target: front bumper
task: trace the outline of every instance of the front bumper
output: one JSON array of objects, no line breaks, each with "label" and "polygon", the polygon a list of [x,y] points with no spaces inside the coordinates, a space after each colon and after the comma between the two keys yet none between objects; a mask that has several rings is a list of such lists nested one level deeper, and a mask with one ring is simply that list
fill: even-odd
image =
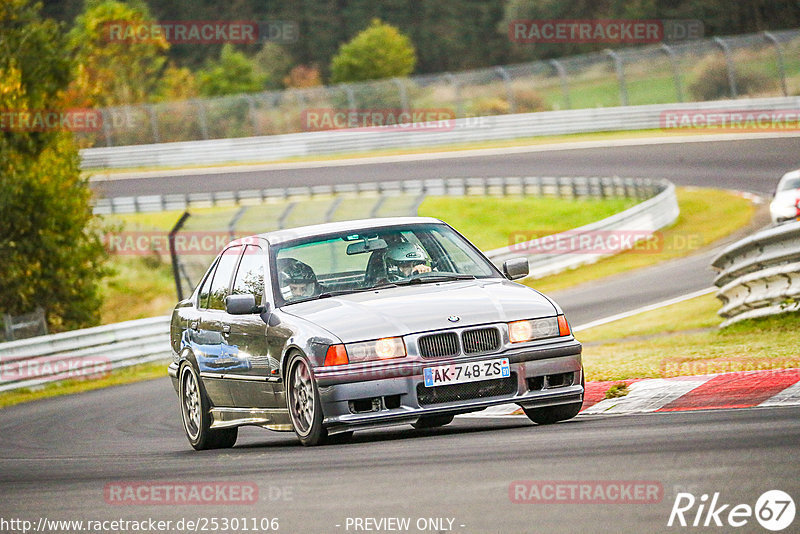
[{"label": "front bumper", "polygon": [[[315,374],[325,417],[324,424],[332,432],[413,422],[422,416],[465,413],[511,402],[526,407],[542,407],[583,402],[581,346],[574,338],[531,347],[516,348],[478,357],[464,357],[442,360],[428,359],[376,365],[371,368],[329,370],[324,368],[315,368]],[[490,360],[500,357],[508,357],[513,379],[503,391],[489,386],[467,398],[420,402],[419,391],[425,392],[422,370],[427,367],[451,363]],[[570,376],[569,383],[548,387],[547,377],[559,377]]]}]

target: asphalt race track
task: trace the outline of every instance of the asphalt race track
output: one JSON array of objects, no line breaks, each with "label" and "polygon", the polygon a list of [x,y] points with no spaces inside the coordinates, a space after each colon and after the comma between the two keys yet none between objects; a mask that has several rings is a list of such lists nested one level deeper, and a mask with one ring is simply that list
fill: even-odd
[{"label": "asphalt race track", "polygon": [[96,182],[92,185],[108,197],[194,192],[224,191],[308,185],[461,177],[526,176],[618,176],[669,179],[678,185],[696,185],[749,191],[771,195],[781,174],[800,166],[800,137],[776,138],[629,146],[503,154],[490,156],[464,157],[455,152],[452,157],[414,161],[344,165],[317,167],[248,171],[233,168],[236,172],[216,171],[206,174],[201,170],[191,176],[161,176],[154,178],[129,178]]},{"label": "asphalt race track", "polygon": [[[800,497],[798,446],[800,442],[800,408],[766,408],[618,416],[580,416],[571,421],[541,428],[523,417],[459,418],[446,428],[418,431],[408,426],[357,433],[351,444],[304,449],[291,433],[276,433],[254,428],[242,429],[237,446],[231,450],[194,452],[183,435],[176,397],[167,378],[10,407],[0,411],[0,531],[4,520],[95,520],[170,520],[279,518],[278,532],[446,532],[467,533],[732,531],[732,526],[702,528],[666,526],[678,492],[688,492],[698,499],[718,493],[718,505],[729,504],[720,519],[726,522],[729,510],[740,503],[754,507],[760,495],[775,488]],[[769,193],[780,174],[800,164],[800,138],[637,147],[440,160],[387,167],[367,165],[266,173],[223,175],[202,182],[204,187],[222,190],[258,183],[260,187],[317,182],[458,176],[618,174],[669,178],[679,184],[727,187]],[[655,301],[707,286],[713,274],[709,271],[692,281],[668,273],[693,272],[708,264],[707,258],[696,257],[648,270],[648,280],[596,284],[584,302],[568,291],[558,297],[576,325],[643,304],[634,297],[637,289]],[[603,481],[607,484],[647,483],[661,488],[657,498],[639,504],[559,502],[551,504],[513,502],[515,481]],[[161,484],[222,481],[258,488],[257,503],[230,503],[216,497],[213,504],[118,504],[106,491],[130,483]],[[102,187],[116,195],[149,194],[181,188],[180,178],[103,182]],[[355,519],[410,518],[408,530],[395,529],[355,528]],[[736,532],[765,532],[754,516]],[[697,505],[685,514],[690,525],[698,509]],[[798,519],[784,532],[797,532]],[[617,304],[609,304],[609,293],[617,294]]]},{"label": "asphalt race track", "polygon": [[[347,517],[455,518],[452,532],[468,533],[599,532],[613,526],[613,532],[664,532],[677,492],[687,491],[697,496],[719,492],[721,503],[753,505],[766,490],[781,489],[796,497],[799,492],[797,446],[800,440],[800,408],[785,408],[666,413],[638,416],[586,416],[548,427],[537,427],[523,417],[461,418],[442,430],[416,431],[409,426],[357,433],[352,444],[304,449],[292,434],[246,428],[234,450],[194,452],[182,434],[175,396],[167,378],[3,409],[0,442],[0,517],[29,519],[35,523],[42,517],[50,519],[156,519],[258,517],[279,518],[280,532],[303,533],[344,532]],[[259,500],[252,504],[180,505],[120,505],[107,503],[104,490],[108,483],[151,482],[202,482],[229,481],[258,485]],[[512,503],[508,491],[512,483],[523,480],[550,481],[648,481],[661,485],[660,502],[629,504]],[[763,532],[756,524],[738,531]]]}]

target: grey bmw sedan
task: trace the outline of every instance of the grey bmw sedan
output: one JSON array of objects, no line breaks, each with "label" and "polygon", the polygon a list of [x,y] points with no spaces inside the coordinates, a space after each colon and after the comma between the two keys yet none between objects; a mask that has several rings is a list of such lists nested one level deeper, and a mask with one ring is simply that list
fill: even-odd
[{"label": "grey bmw sedan", "polygon": [[529,275],[526,258],[507,260],[500,271],[471,243],[451,227],[438,219],[411,217],[348,221],[271,232],[233,241],[214,260],[191,296],[177,305],[171,319],[172,362],[168,370],[179,399],[183,428],[194,449],[233,447],[240,425],[254,425],[277,431],[294,431],[304,446],[346,441],[356,430],[401,424],[427,429],[451,423],[454,416],[508,403],[517,404],[532,421],[544,425],[574,417],[581,410],[584,388],[580,346],[559,306],[544,294],[512,281]]}]

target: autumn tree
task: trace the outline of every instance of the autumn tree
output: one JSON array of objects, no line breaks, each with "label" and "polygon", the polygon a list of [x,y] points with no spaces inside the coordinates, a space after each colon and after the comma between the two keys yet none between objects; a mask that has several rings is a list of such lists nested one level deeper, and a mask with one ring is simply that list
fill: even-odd
[{"label": "autumn tree", "polygon": [[75,77],[69,88],[68,99],[72,104],[82,107],[103,107],[149,101],[157,92],[169,45],[163,35],[150,35],[140,38],[134,30],[154,21],[145,3],[126,4],[115,0],[87,0],[85,11],[77,17],[68,37],[68,49],[75,57]]},{"label": "autumn tree", "polygon": [[52,127],[25,127],[21,118],[45,113],[59,115],[65,112],[63,94],[70,81],[71,63],[66,53],[67,43],[63,27],[51,20],[43,20],[39,15],[40,4],[31,4],[29,0],[4,0],[0,6],[0,108],[3,112],[3,126],[0,130],[0,269],[0,312],[15,315],[33,311],[37,306],[45,309],[50,330],[56,331],[98,324],[100,299],[98,283],[105,271],[103,265],[105,255],[91,207],[91,192],[86,179],[80,176],[78,151],[71,132]]},{"label": "autumn tree", "polygon": [[409,38],[401,33],[398,29],[377,19],[373,19],[369,27],[364,30],[347,43],[341,46],[337,55],[333,57],[331,64],[331,82],[342,83],[407,76],[413,72],[416,61],[416,52]]}]

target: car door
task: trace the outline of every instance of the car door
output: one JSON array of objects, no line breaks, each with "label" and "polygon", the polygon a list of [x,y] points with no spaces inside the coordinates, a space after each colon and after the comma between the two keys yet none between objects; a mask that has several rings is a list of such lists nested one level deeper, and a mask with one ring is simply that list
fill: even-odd
[{"label": "car door", "polygon": [[232,370],[250,363],[238,358],[238,348],[228,342],[231,321],[236,319],[225,311],[225,298],[229,294],[234,273],[244,247],[238,245],[227,248],[220,256],[213,274],[201,290],[198,297],[199,321],[189,326],[195,331],[192,337],[194,341],[192,348],[199,367],[200,377],[211,402],[216,406],[233,406],[233,401],[228,382],[224,379],[224,375]]},{"label": "car door", "polygon": [[[265,320],[269,312],[262,314],[257,313],[237,315],[231,323],[230,332],[227,336],[227,343],[237,348],[239,357],[242,361],[247,361],[249,365],[235,368],[226,373],[235,406],[243,408],[271,408],[282,407],[282,398],[276,395],[275,386],[279,376],[279,362],[270,351]],[[268,262],[265,248],[252,244],[247,246],[239,264],[232,286],[231,294],[253,294],[258,305],[269,305],[269,309],[274,309],[269,295],[265,294],[265,280],[267,280]]]}]

